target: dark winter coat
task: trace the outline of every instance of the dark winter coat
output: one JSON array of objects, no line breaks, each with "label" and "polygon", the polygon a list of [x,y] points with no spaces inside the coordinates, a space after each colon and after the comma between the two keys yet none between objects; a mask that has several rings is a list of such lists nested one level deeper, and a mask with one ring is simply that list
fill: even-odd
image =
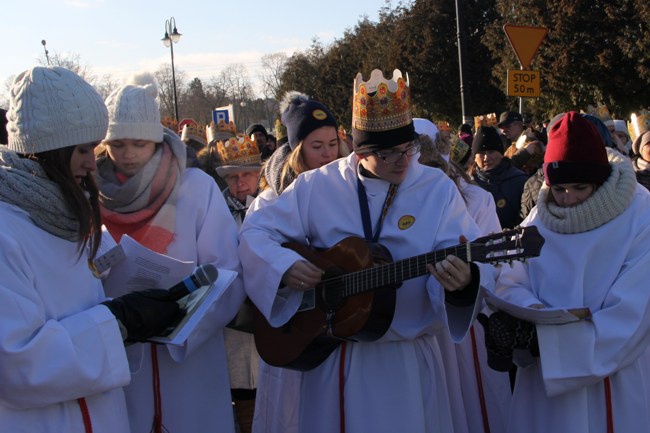
[{"label": "dark winter coat", "polygon": [[521,205],[520,216],[523,221],[537,203],[539,192],[544,182],[544,176],[543,169],[541,167],[526,181],[521,198]]},{"label": "dark winter coat", "polygon": [[502,161],[495,169],[484,171],[478,168],[474,171],[473,178],[477,184],[492,194],[496,205],[498,218],[503,228],[511,228],[516,226],[523,220],[520,216],[521,200],[523,189],[528,177],[524,172],[512,166],[511,160],[505,156]]}]

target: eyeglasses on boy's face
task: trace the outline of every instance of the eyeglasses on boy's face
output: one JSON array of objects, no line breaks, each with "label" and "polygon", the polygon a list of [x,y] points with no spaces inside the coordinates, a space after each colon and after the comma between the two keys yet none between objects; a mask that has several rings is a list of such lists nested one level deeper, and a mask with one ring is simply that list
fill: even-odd
[{"label": "eyeglasses on boy's face", "polygon": [[403,151],[382,152],[378,151],[371,152],[378,157],[385,163],[389,164],[394,163],[398,161],[405,155],[408,157],[414,156],[416,154],[420,151],[420,145],[415,144],[408,147]]}]

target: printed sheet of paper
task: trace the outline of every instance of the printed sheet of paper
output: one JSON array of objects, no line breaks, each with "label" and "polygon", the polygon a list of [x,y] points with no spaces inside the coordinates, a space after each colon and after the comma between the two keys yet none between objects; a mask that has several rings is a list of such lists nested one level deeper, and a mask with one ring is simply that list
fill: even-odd
[{"label": "printed sheet of paper", "polygon": [[125,234],[118,245],[96,260],[96,265],[100,270],[102,261],[106,256],[108,261],[112,261],[117,257],[123,257],[110,267],[110,271],[104,281],[104,290],[114,298],[133,291],[154,288],[167,289],[181,281],[193,272],[195,266],[192,261],[182,261],[153,251],[143,246],[129,236]]},{"label": "printed sheet of paper", "polygon": [[213,304],[218,301],[225,291],[235,279],[237,275],[236,272],[224,269],[218,269],[218,277],[216,282],[210,286],[204,286],[196,290],[185,297],[178,301],[182,308],[186,309],[187,313],[178,325],[168,334],[164,337],[155,337],[150,339],[150,341],[166,344],[179,345],[183,345],[192,331]]},{"label": "printed sheet of paper", "polygon": [[490,309],[494,311],[503,311],[517,318],[541,325],[559,325],[578,321],[589,318],[591,314],[589,307],[566,308],[542,308],[542,309],[523,307],[510,303],[487,290],[480,288],[484,293],[485,301]]}]

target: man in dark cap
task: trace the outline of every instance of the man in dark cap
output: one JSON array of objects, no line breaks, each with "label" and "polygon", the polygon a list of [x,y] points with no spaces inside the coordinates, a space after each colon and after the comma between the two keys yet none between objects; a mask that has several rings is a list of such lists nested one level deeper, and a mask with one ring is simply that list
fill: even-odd
[{"label": "man in dark cap", "polygon": [[543,136],[531,128],[526,128],[523,116],[516,112],[503,112],[500,116],[500,121],[497,125],[510,144],[503,153],[510,158],[513,166],[523,171],[529,176],[536,172],[541,166],[544,154],[544,149]]},{"label": "man in dark cap", "polygon": [[260,151],[261,159],[264,160],[268,158],[276,148],[269,146],[268,139],[268,133],[266,129],[262,124],[257,123],[249,126],[246,131],[246,135],[253,139],[257,145]]},{"label": "man in dark cap", "polygon": [[483,126],[478,129],[473,141],[472,150],[475,159],[470,167],[470,174],[479,186],[492,193],[497,209],[497,214],[503,228],[513,228],[521,222],[520,212],[522,191],[528,176],[522,171],[513,166],[509,158],[504,156],[503,140],[496,129],[492,127]]}]

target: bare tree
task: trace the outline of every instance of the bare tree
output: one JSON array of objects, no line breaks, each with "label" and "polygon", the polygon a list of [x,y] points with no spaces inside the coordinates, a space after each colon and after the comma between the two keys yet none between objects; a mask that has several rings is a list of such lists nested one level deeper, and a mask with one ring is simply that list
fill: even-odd
[{"label": "bare tree", "polygon": [[105,100],[114,90],[115,90],[119,87],[120,83],[109,74],[104,74],[101,78],[97,78],[93,84],[96,89]]},{"label": "bare tree", "polygon": [[277,53],[269,54],[262,56],[261,60],[262,64],[262,71],[259,73],[259,77],[262,83],[262,92],[265,97],[268,98],[278,99],[281,95],[279,94],[282,83],[282,76],[286,68],[286,64],[288,59],[287,54],[280,52]]},{"label": "bare tree", "polygon": [[252,109],[247,106],[254,96],[246,67],[242,64],[230,64],[221,73],[219,79],[223,86],[227,97],[233,105],[235,112],[235,120],[240,129],[245,130],[247,125],[253,117],[250,112]]},{"label": "bare tree", "polygon": [[[162,117],[167,116],[174,117],[174,89],[172,75],[171,65],[166,64],[162,64],[154,74],[159,86],[159,98]],[[185,86],[185,72],[175,67],[175,77],[177,94],[177,98],[179,105],[179,117],[183,118],[183,109],[181,102],[183,98],[181,94]]]},{"label": "bare tree", "polygon": [[[75,73],[91,84],[93,84],[96,78],[87,65],[82,64],[80,55],[76,53],[72,52],[68,54],[55,53],[49,57],[51,66],[58,66],[63,67]],[[37,60],[40,65],[48,65],[44,55]]]}]

